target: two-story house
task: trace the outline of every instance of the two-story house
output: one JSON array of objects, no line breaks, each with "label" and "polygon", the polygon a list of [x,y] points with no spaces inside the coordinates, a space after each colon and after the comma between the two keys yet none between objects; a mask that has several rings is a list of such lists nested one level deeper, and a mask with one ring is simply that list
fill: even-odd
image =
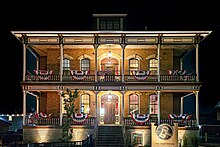
[{"label": "two-story house", "polygon": [[[95,30],[87,31],[12,31],[13,35],[23,44],[23,80],[20,82],[23,90],[23,128],[24,142],[41,142],[58,141],[61,134],[61,126],[63,122],[63,113],[65,113],[63,106],[63,99],[61,95],[62,91],[69,89],[73,91],[77,89],[79,93],[79,97],[75,100],[76,111],[78,118],[84,121],[79,122],[77,118],[72,121],[73,133],[73,140],[84,140],[89,134],[96,133],[97,137],[99,127],[108,126],[121,126],[126,144],[131,146],[137,144],[140,146],[150,145],[151,139],[151,121],[157,124],[168,123],[172,125],[175,120],[182,120],[178,127],[179,140],[184,139],[184,135],[189,136],[194,133],[198,138],[199,112],[199,92],[202,84],[199,80],[199,45],[212,31],[133,31],[125,30],[126,22],[126,14],[93,14]],[[33,118],[26,106],[27,99],[30,95],[37,101],[34,110],[38,117]],[[190,114],[185,113],[186,105],[183,100],[189,98],[196,103],[191,103],[194,111]],[[31,70],[27,69],[27,53],[32,55],[34,59],[32,63],[36,68]],[[89,114],[87,118],[82,119],[84,115],[79,114]]]}]

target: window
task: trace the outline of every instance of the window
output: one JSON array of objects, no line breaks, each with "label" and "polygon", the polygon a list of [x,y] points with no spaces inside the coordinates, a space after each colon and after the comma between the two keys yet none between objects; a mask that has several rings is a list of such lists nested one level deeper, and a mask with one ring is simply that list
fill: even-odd
[{"label": "window", "polygon": [[118,18],[100,18],[100,30],[120,30],[120,19]]},{"label": "window", "polygon": [[133,113],[139,113],[139,96],[136,94],[133,94],[129,95],[129,110],[130,114]]},{"label": "window", "polygon": [[63,74],[65,75],[69,75],[70,73],[70,60],[66,58],[64,58],[63,61]]},{"label": "window", "polygon": [[153,58],[149,60],[149,70],[156,74],[157,74],[158,66],[158,60],[154,58]]},{"label": "window", "polygon": [[134,146],[143,146],[143,133],[134,133],[136,132],[132,133],[131,137],[133,137],[131,139],[133,147]]},{"label": "window", "polygon": [[139,63],[138,59],[133,58],[129,60],[129,67],[130,73],[132,76],[132,72],[138,70],[139,70]]},{"label": "window", "polygon": [[151,94],[149,97],[149,113],[152,114],[158,114],[158,99],[156,94]]},{"label": "window", "polygon": [[89,114],[90,108],[90,96],[88,94],[84,94],[82,95],[81,96],[81,113]]},{"label": "window", "polygon": [[90,69],[90,60],[86,58],[85,58],[81,60],[81,71],[89,71]]}]

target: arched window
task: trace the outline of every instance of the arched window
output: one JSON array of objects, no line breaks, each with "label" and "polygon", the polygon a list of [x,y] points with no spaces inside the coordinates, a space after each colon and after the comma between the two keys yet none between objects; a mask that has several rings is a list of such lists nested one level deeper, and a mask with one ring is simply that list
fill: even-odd
[{"label": "arched window", "polygon": [[149,113],[152,114],[158,114],[158,98],[156,94],[151,94],[149,97]]},{"label": "arched window", "polygon": [[69,75],[70,73],[70,60],[66,58],[64,58],[63,61],[63,74],[65,75]]},{"label": "arched window", "polygon": [[82,94],[81,97],[81,113],[89,114],[90,110],[90,95],[88,94]]},{"label": "arched window", "polygon": [[129,110],[130,114],[133,113],[139,113],[139,96],[136,94],[133,94],[129,95]]},{"label": "arched window", "polygon": [[129,61],[129,70],[131,75],[133,71],[135,71],[139,70],[139,63],[138,59],[134,58],[131,58]]},{"label": "arched window", "polygon": [[153,72],[151,73],[155,73],[156,75],[158,68],[158,60],[156,58],[153,58],[149,59],[149,70]]},{"label": "arched window", "polygon": [[81,71],[89,71],[90,69],[90,59],[86,58],[85,58],[81,60]]}]

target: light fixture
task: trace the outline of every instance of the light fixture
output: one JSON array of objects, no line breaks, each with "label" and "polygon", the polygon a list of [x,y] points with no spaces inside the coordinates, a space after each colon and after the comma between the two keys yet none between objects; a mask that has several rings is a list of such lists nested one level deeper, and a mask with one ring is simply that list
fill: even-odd
[{"label": "light fixture", "polygon": [[112,55],[110,50],[108,53],[108,58],[110,59]]},{"label": "light fixture", "polygon": [[112,96],[110,92],[108,95],[108,101],[111,101],[112,100]]}]

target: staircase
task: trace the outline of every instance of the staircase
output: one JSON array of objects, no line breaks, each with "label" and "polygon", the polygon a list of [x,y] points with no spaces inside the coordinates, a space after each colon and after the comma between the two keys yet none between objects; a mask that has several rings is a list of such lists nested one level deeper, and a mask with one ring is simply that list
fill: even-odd
[{"label": "staircase", "polygon": [[99,126],[98,131],[98,133],[96,141],[96,147],[124,147],[124,143],[123,134],[121,126]]}]

